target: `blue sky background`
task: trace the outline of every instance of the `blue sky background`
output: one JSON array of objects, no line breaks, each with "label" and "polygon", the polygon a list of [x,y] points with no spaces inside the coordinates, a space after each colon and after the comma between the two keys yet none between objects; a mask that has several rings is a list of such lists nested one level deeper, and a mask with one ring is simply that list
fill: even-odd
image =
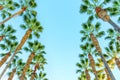
[{"label": "blue sky background", "polygon": [[47,53],[46,57],[47,59],[48,64],[46,66],[45,70],[47,71],[47,75],[49,79],[50,80],[77,80],[76,70],[77,68],[75,64],[79,61],[78,55],[80,51],[79,52],[80,36],[79,32],[81,23],[80,25],[80,22],[86,19],[81,18],[79,13],[80,1],[78,0],[48,0],[47,2],[44,0],[40,0],[38,6],[38,13],[39,11],[38,17],[41,23],[41,24],[44,28],[44,30],[41,36],[41,40],[42,42],[45,46],[45,50]]},{"label": "blue sky background", "polygon": [[[77,67],[76,64],[79,60],[79,58],[78,56],[81,51],[79,47],[81,43],[80,42],[80,38],[81,36],[79,32],[81,28],[81,23],[86,22],[88,16],[81,14],[79,12],[81,1],[82,0],[36,0],[38,5],[37,9],[36,9],[38,12],[38,18],[41,23],[42,27],[43,25],[44,30],[41,36],[40,40],[43,45],[45,45],[45,50],[47,54],[45,56],[47,60],[48,64],[45,67],[45,71],[47,74],[47,78],[50,80],[77,80],[78,76],[78,74],[76,74]],[[116,76],[116,80],[119,80],[120,78],[119,76],[117,76],[119,74],[118,69],[115,69],[114,71],[114,75]],[[101,19],[101,21],[102,23],[109,28],[112,27],[107,23],[103,23]],[[15,17],[18,22],[18,23],[14,25],[18,26],[16,25],[21,22],[19,18],[20,17]],[[22,34],[24,34],[25,30],[23,33],[20,33],[22,32],[18,30],[20,34],[17,35],[19,36]],[[16,21],[11,20],[11,22],[15,23]],[[4,80],[5,78],[7,76],[4,76],[3,79]],[[105,26],[103,29],[107,29]],[[117,20],[115,19],[114,19],[115,21]]]},{"label": "blue sky background", "polygon": [[[79,61],[78,54],[81,52],[79,46],[81,44],[80,41],[80,36],[81,36],[79,32],[81,28],[81,23],[86,22],[87,18],[86,15],[80,14],[79,12],[81,1],[79,0],[48,0],[46,3],[46,0],[40,0],[38,4],[38,13],[39,11],[38,17],[40,21],[44,28],[44,30],[42,34],[41,39],[42,43],[46,46],[45,50],[47,53],[46,57],[48,62],[45,69],[47,73],[47,76],[49,80],[77,80],[78,76],[78,74],[76,74],[76,70],[77,68],[75,64]],[[120,78],[116,75],[119,73],[117,67],[116,68],[113,72],[116,77],[116,80],[119,80]],[[104,30],[111,27],[112,26],[107,23],[103,23],[101,19],[101,21],[104,26],[106,25],[107,27],[103,27]],[[116,21],[117,18],[113,20]],[[102,41],[101,43],[103,43]]]}]

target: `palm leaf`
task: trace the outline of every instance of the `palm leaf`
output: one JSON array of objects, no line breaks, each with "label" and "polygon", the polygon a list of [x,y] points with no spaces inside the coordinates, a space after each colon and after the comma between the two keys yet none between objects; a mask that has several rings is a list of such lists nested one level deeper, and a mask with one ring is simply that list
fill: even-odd
[{"label": "palm leaf", "polygon": [[84,13],[87,12],[88,8],[87,6],[82,4],[80,7],[80,13]]}]

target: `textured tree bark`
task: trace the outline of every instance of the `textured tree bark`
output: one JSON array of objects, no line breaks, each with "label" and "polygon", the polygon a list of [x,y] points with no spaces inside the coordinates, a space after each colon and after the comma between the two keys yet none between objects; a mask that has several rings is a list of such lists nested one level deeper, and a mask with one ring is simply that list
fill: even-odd
[{"label": "textured tree bark", "polygon": [[112,25],[114,29],[115,30],[119,32],[120,34],[120,27],[111,20],[109,15],[108,15],[106,10],[105,10],[100,7],[96,7],[96,12],[98,17],[105,21],[106,21]]},{"label": "textured tree bark", "polygon": [[12,56],[9,61],[0,75],[0,79],[1,79],[3,75],[6,71],[12,61],[17,53],[21,48],[29,37],[32,31],[32,29],[28,29],[24,36],[23,37],[20,43],[15,50],[14,54]]},{"label": "textured tree bark", "polygon": [[96,48],[96,49],[100,55],[105,67],[107,70],[112,80],[116,80],[110,68],[107,63],[107,62],[104,57],[102,53],[102,51],[99,45],[99,43],[95,36],[94,36],[92,32],[90,35],[91,41],[92,39],[93,44]]},{"label": "textured tree bark", "polygon": [[97,80],[98,80],[98,77],[97,72],[95,66],[95,62],[91,54],[89,52],[88,57],[90,61],[90,64],[91,66],[96,79]]},{"label": "textured tree bark", "polygon": [[20,78],[20,80],[24,80],[27,69],[28,71],[29,66],[32,61],[33,57],[34,59],[35,54],[36,53],[32,52],[29,57],[25,65],[21,75]]},{"label": "textured tree bark", "polygon": [[86,77],[87,80],[91,80],[90,75],[88,72],[87,68],[85,71]]},{"label": "textured tree bark", "polygon": [[9,17],[1,22],[0,23],[1,26],[3,24],[12,18],[16,16],[21,14],[22,13],[26,10],[26,7],[23,7],[23,8]]},{"label": "textured tree bark", "polygon": [[120,62],[119,58],[116,57],[115,60],[117,66],[120,71]]},{"label": "textured tree bark", "polygon": [[11,53],[9,51],[0,61],[0,67],[3,65],[10,56]]},{"label": "textured tree bark", "polygon": [[14,68],[8,79],[9,80],[13,80],[14,75],[16,71],[16,68]]}]

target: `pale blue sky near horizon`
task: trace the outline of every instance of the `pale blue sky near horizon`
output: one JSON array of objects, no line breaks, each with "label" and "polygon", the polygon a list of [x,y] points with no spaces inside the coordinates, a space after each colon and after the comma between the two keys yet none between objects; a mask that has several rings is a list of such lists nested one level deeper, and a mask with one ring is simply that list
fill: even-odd
[{"label": "pale blue sky near horizon", "polygon": [[[45,50],[47,54],[45,55],[48,64],[45,65],[45,71],[47,74],[47,76],[48,80],[79,80],[77,79],[79,75],[80,74],[76,74],[76,70],[79,68],[76,65],[77,62],[79,62],[79,58],[78,56],[81,52],[80,48],[79,47],[81,43],[80,44],[80,39],[81,35],[79,32],[81,28],[81,23],[86,22],[88,16],[79,13],[79,12],[81,1],[82,0],[36,0],[38,6],[36,10],[37,10],[38,14],[38,18],[42,25],[44,29],[42,34],[41,32],[41,36],[40,41],[44,46],[45,44]],[[113,71],[116,78],[116,80],[119,80],[120,78],[118,75],[120,72],[119,73],[117,68]],[[108,23],[103,23],[105,25],[111,27]],[[20,34],[17,35],[19,36],[22,34],[24,34],[24,32]],[[18,19],[18,23],[20,23],[20,19]],[[13,21],[14,24],[16,21]],[[5,77],[2,79],[5,79],[6,75]],[[17,17],[15,17],[16,19],[17,20]],[[107,28],[102,28],[105,29]],[[15,77],[14,79],[16,80]],[[102,20],[100,21],[102,22]],[[17,25],[16,23],[15,25]],[[11,21],[12,23],[12,20]]]}]

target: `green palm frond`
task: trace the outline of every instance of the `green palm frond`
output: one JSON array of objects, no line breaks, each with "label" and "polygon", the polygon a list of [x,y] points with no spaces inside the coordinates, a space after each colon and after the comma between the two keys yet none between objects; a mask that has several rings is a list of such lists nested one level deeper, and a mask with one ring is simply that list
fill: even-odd
[{"label": "green palm frond", "polygon": [[94,20],[94,16],[92,15],[88,17],[88,21],[86,22],[92,22]]},{"label": "green palm frond", "polygon": [[101,31],[97,33],[96,37],[99,38],[100,38],[105,35],[105,32],[103,31]]},{"label": "green palm frond", "polygon": [[101,24],[98,22],[95,24],[95,31],[99,31],[100,29]]},{"label": "green palm frond", "polygon": [[5,50],[7,48],[6,45],[2,44],[0,44],[0,48],[3,50]]},{"label": "green palm frond", "polygon": [[82,4],[80,7],[80,13],[84,13],[87,12],[88,8],[87,6]]},{"label": "green palm frond", "polygon": [[32,33],[34,34],[36,38],[40,38],[40,34],[37,32]]},{"label": "green palm frond", "polygon": [[27,27],[23,24],[20,25],[20,26],[22,29],[26,29]]}]

